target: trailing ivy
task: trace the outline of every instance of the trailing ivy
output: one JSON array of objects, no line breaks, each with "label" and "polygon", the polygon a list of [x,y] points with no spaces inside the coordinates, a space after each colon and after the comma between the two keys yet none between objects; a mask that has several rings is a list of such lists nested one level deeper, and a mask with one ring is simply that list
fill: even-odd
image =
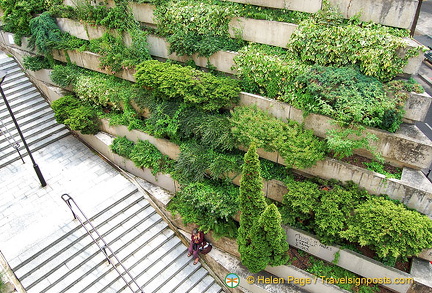
[{"label": "trailing ivy", "polygon": [[255,143],[258,148],[263,148],[267,151],[278,151],[284,160],[285,164],[289,167],[304,168],[313,166],[318,161],[324,158],[326,151],[326,144],[313,135],[312,130],[304,130],[301,125],[293,121],[284,122],[274,117],[255,107],[236,107],[232,112],[232,116],[230,120],[233,126],[232,133],[238,144],[248,147],[251,143]]},{"label": "trailing ivy", "polygon": [[220,108],[230,106],[238,100],[240,89],[236,80],[230,78],[213,76],[212,74],[200,71],[188,66],[183,67],[179,65],[161,62],[153,60],[143,62],[136,67],[137,70],[135,74],[136,82],[140,85],[155,92],[158,97],[168,100],[181,101],[195,106],[204,110],[211,111],[219,110]]}]

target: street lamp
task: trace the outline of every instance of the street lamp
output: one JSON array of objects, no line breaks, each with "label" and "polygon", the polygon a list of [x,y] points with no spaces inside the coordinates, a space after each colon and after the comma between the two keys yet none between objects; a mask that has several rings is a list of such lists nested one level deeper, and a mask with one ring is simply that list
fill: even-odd
[{"label": "street lamp", "polygon": [[33,164],[34,169],[38,177],[42,187],[44,187],[47,185],[38,165],[36,163],[26,142],[17,122],[10,106],[3,91],[2,86],[1,86],[7,74],[4,70],[0,70],[0,92],[3,98],[5,104],[8,110],[17,130],[25,147],[30,158]]}]

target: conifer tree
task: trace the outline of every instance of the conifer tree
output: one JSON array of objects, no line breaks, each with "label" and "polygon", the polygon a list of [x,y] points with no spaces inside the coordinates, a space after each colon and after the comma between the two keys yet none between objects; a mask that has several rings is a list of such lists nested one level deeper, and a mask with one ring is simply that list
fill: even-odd
[{"label": "conifer tree", "polygon": [[260,217],[258,221],[252,228],[250,234],[251,242],[248,251],[248,257],[243,260],[242,257],[242,262],[253,274],[265,269],[267,265],[276,266],[286,264],[288,257],[287,251],[289,246],[286,240],[286,233],[281,226],[281,216],[277,208],[273,203],[266,208],[264,212]]},{"label": "conifer tree", "polygon": [[239,204],[241,213],[240,218],[240,226],[238,230],[238,234],[237,241],[242,261],[249,258],[250,250],[249,252],[251,240],[249,234],[254,223],[258,221],[260,216],[264,211],[267,205],[262,192],[263,186],[261,174],[259,157],[256,151],[256,146],[252,143],[244,157],[244,163],[242,173],[242,177],[240,181],[240,187]]}]

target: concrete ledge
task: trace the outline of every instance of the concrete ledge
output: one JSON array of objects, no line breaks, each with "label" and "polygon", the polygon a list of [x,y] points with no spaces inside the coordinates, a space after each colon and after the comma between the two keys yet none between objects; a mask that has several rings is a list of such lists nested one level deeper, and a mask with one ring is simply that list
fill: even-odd
[{"label": "concrete ledge", "polygon": [[[367,132],[375,135],[380,139],[373,143],[379,153],[389,162],[398,166],[404,166],[416,169],[422,169],[428,167],[432,161],[432,142],[414,125],[409,125],[405,124],[394,134],[389,132],[373,128],[367,128]],[[295,108],[288,104],[279,101],[248,93],[242,92],[240,95],[240,105],[254,105],[274,116],[284,121],[293,120],[304,124],[306,129],[312,129],[316,136],[325,137],[327,130],[339,128],[333,124],[334,120],[326,116],[315,114],[310,114],[304,118],[303,111]],[[368,151],[363,150],[356,150],[355,153],[371,158],[374,156]],[[430,103],[430,98],[426,93],[423,97],[428,97],[428,103]]]},{"label": "concrete ledge", "polygon": [[322,4],[322,0],[292,0],[294,1],[286,0],[275,0],[271,1],[263,0],[229,0],[227,1],[258,6],[273,8],[283,9],[306,12],[314,13],[321,9]]},{"label": "concrete ledge", "polygon": [[[328,158],[322,161],[317,162],[316,166],[306,169],[299,170],[311,176],[317,176],[326,179],[334,178],[343,181],[353,181],[373,194],[378,194],[382,193],[387,194],[394,199],[400,200],[409,207],[427,215],[432,216],[432,195],[431,191],[418,185],[393,179],[386,179],[383,175],[373,172],[332,159]],[[300,112],[289,105],[275,100],[271,100],[258,96],[246,94],[254,98],[249,101],[255,101],[259,107],[272,112],[276,117],[280,117],[284,116],[292,119],[296,117],[303,117]],[[136,131],[129,132],[125,126],[108,127],[106,122],[104,130],[116,136],[116,131],[123,130],[117,135],[122,136],[126,136],[131,140],[137,141],[141,134]],[[265,185],[265,191],[268,197],[275,199],[282,197],[285,191],[283,186],[278,183],[270,182]],[[65,92],[55,87],[50,86],[44,83],[37,83],[42,92],[44,92],[50,100],[54,100],[62,96]],[[178,145],[163,142],[167,146],[159,146],[162,152],[176,159],[179,153]],[[260,156],[275,162],[284,163],[277,153],[271,153],[260,150]],[[318,128],[326,122],[322,120],[317,120]],[[17,49],[12,50],[8,47],[11,54],[17,54]],[[65,55],[58,54],[59,58],[66,58]],[[174,148],[174,151],[165,151],[164,149]],[[146,135],[143,139],[151,139],[155,140]]]},{"label": "concrete ledge", "polygon": [[296,30],[298,25],[289,23],[273,21],[251,19],[240,17],[234,17],[229,24],[229,33],[232,38],[241,37],[243,40],[276,46],[286,48],[292,34]]}]

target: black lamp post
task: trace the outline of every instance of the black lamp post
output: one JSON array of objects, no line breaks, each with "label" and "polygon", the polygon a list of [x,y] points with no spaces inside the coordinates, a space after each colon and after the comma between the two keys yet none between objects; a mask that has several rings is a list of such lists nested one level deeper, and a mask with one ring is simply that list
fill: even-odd
[{"label": "black lamp post", "polygon": [[42,187],[44,187],[47,185],[38,165],[36,163],[26,142],[17,122],[10,106],[8,102],[1,86],[7,74],[4,70],[0,70],[0,92],[3,98],[5,104],[8,110],[17,130],[25,147],[30,158],[33,164],[34,169],[38,177]]}]

